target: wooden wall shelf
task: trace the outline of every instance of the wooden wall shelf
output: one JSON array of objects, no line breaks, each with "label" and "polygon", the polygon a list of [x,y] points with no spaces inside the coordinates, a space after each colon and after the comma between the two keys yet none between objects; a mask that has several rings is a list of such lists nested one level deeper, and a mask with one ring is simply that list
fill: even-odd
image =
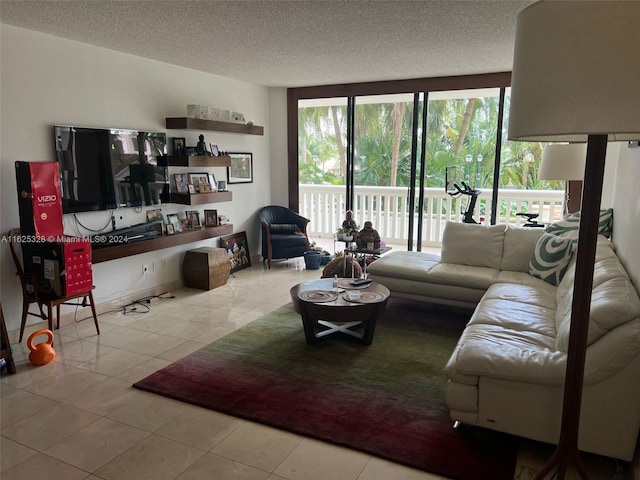
[{"label": "wooden wall shelf", "polygon": [[230,158],[228,155],[214,156],[197,156],[175,155],[171,155],[167,156],[162,156],[158,157],[158,165],[165,167],[173,166],[176,167],[226,167],[230,166]]},{"label": "wooden wall shelf", "polygon": [[264,127],[260,126],[210,120],[198,119],[186,117],[175,117],[173,118],[166,118],[166,128],[180,130],[205,130],[232,133],[258,135],[264,135]]},{"label": "wooden wall shelf", "polygon": [[165,235],[147,240],[132,243],[92,249],[92,262],[94,264],[116,259],[149,252],[195,242],[233,233],[233,224],[221,225],[223,226],[202,228],[171,235]]},{"label": "wooden wall shelf", "polygon": [[185,205],[198,205],[223,202],[232,201],[232,191],[225,191],[223,192],[210,192],[191,194],[170,193],[169,198],[164,195],[161,195],[161,199],[163,203],[171,203]]}]

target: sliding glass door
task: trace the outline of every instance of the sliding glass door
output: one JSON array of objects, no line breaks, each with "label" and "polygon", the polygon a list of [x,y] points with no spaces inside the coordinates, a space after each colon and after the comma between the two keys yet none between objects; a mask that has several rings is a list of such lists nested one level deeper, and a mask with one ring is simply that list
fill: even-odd
[{"label": "sliding glass door", "polygon": [[311,220],[310,227],[313,233],[321,236],[330,237],[342,221],[342,216],[347,208],[347,159],[348,155],[347,132],[347,98],[300,100],[298,107],[298,161],[299,183],[299,212]]},{"label": "sliding glass door", "polygon": [[365,221],[371,221],[374,227],[386,242],[401,245],[407,244],[410,223],[413,219],[410,213],[409,190],[411,179],[411,168],[416,156],[412,149],[414,94],[397,94],[393,95],[359,96],[354,98],[353,145],[353,197],[352,206],[356,222],[362,227]]},{"label": "sliding glass door", "polygon": [[356,221],[361,227],[365,221],[371,221],[384,240],[400,248],[420,250],[425,247],[439,246],[446,221],[470,221],[487,224],[499,221],[502,211],[498,204],[498,188],[504,177],[499,157],[505,151],[503,115],[505,108],[505,92],[510,80],[508,72],[475,76],[298,88],[288,90],[289,205],[312,220],[309,228],[315,236],[331,238],[341,224],[347,209],[353,209]]}]

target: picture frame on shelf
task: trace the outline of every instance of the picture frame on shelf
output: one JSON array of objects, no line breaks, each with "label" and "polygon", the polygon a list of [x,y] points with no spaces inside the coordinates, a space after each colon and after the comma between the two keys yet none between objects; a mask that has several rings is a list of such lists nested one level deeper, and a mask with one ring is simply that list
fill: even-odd
[{"label": "picture frame on shelf", "polygon": [[194,185],[189,183],[188,186],[188,193],[191,194],[195,194],[196,192],[195,187]]},{"label": "picture frame on shelf", "polygon": [[247,232],[243,231],[221,237],[221,242],[227,253],[231,268],[231,273],[251,266],[251,258],[246,233]]},{"label": "picture frame on shelf", "polygon": [[189,194],[189,179],[188,174],[178,173],[174,173],[174,180],[177,193],[185,194]]},{"label": "picture frame on shelf", "polygon": [[191,221],[191,228],[201,228],[202,226],[200,220],[200,216],[198,211],[193,210],[191,211],[186,211],[185,214],[187,218]]},{"label": "picture frame on shelf", "polygon": [[212,156],[219,156],[220,154],[218,146],[215,144],[210,144],[210,147]]},{"label": "picture frame on shelf", "polygon": [[228,154],[230,158],[230,166],[227,167],[227,184],[253,183],[253,157],[252,153],[246,152],[229,152]]},{"label": "picture frame on shelf", "polygon": [[201,172],[197,173],[189,173],[189,183],[193,185],[196,193],[201,193],[200,186],[201,183],[208,184],[209,182],[208,177],[208,173],[204,172],[204,173]]},{"label": "picture frame on shelf", "polygon": [[205,209],[204,212],[204,223],[205,227],[217,227],[218,225],[218,217],[217,210],[213,210]]},{"label": "picture frame on shelf", "polygon": [[215,177],[213,173],[209,173],[208,176],[209,183],[211,186],[212,191],[217,191],[217,182]]},{"label": "picture frame on shelf", "polygon": [[175,227],[171,224],[166,224],[166,231],[167,235],[172,235],[175,233],[174,228]]},{"label": "picture frame on shelf", "polygon": [[188,218],[182,218],[180,219],[181,227],[181,231],[189,231],[194,229],[192,219]]},{"label": "picture frame on shelf", "polygon": [[182,232],[182,228],[180,220],[178,216],[178,214],[174,213],[172,214],[167,214],[167,219],[168,225],[170,225],[174,231],[174,233],[180,233]]},{"label": "picture frame on shelf", "polygon": [[180,156],[185,155],[186,153],[186,138],[182,137],[174,137],[171,139],[172,143],[172,149],[173,155]]},{"label": "picture frame on shelf", "polygon": [[153,209],[151,210],[147,210],[146,212],[147,222],[151,222],[160,221],[164,223],[164,218],[161,209]]},{"label": "picture frame on shelf", "polygon": [[217,182],[217,191],[219,191],[223,192],[227,191],[226,182],[227,181],[221,180]]}]

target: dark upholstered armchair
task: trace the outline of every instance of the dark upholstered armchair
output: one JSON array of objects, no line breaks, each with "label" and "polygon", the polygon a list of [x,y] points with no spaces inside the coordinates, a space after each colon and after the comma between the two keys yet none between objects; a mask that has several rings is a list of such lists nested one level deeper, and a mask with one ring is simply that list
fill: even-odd
[{"label": "dark upholstered armchair", "polygon": [[261,223],[262,237],[262,251],[263,261],[266,260],[270,269],[273,259],[285,259],[303,256],[305,251],[309,250],[309,243],[306,230],[309,219],[303,217],[288,208],[280,206],[266,206],[260,210],[259,215]]}]

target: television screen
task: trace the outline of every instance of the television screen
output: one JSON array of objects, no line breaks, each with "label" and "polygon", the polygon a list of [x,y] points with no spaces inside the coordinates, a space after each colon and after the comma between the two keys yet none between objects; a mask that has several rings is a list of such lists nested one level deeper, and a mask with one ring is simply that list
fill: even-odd
[{"label": "television screen", "polygon": [[160,195],[166,187],[164,168],[157,165],[157,157],[166,153],[166,133],[148,132],[120,129],[106,129],[66,126],[54,126],[57,157],[60,165],[63,206],[64,213],[112,209],[120,207],[134,207],[160,204]]}]

